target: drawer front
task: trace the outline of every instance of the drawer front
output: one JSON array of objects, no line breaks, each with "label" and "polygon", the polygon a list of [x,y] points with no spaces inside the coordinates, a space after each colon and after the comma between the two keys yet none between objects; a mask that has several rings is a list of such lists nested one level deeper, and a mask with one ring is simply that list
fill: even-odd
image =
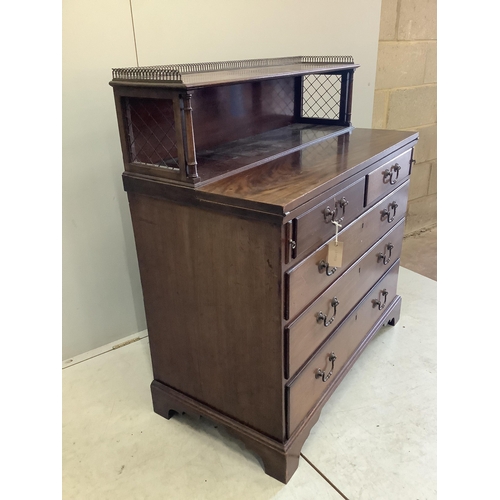
[{"label": "drawer front", "polygon": [[344,227],[352,221],[362,213],[364,208],[364,193],[365,179],[364,177],[349,186],[336,193],[324,202],[318,205],[299,217],[295,220],[296,228],[296,255],[301,254],[311,249],[316,247],[334,235],[336,230],[336,225],[331,222],[335,220]]},{"label": "drawer front", "polygon": [[[384,312],[384,308],[380,309],[377,302],[389,304],[396,296],[399,261],[396,261],[393,267],[385,277],[373,287],[361,303],[350,315],[328,342],[324,345],[286,389],[288,405],[287,413],[288,417],[288,438],[291,435],[344,369],[348,369],[349,361],[353,356],[371,328]],[[332,360],[332,353],[336,359]]]},{"label": "drawer front", "polygon": [[[328,245],[323,246],[296,266],[285,273],[285,319],[293,319],[323,291],[329,286],[357,259],[384,234],[398,223],[406,213],[409,182],[406,182],[369,210],[344,230],[340,232],[338,238],[343,244],[343,253],[342,266],[333,271],[331,267],[325,268],[322,263],[327,264]],[[333,237],[328,243],[333,242]]]},{"label": "drawer front", "polygon": [[403,183],[408,178],[410,171],[412,152],[412,148],[404,153],[393,159],[367,175],[366,200],[366,205],[368,206],[375,201],[387,194],[396,187]]},{"label": "drawer front", "polygon": [[317,348],[331,333],[347,315],[358,302],[400,256],[401,251],[405,220],[403,218],[398,225],[377,242],[356,262],[286,329],[286,337],[288,344],[288,366],[285,365],[285,377],[293,376]]}]

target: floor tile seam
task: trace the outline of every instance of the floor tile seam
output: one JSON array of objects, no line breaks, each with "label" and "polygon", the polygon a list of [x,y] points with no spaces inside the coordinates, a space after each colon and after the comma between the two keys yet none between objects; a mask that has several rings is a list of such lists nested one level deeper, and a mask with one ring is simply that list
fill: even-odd
[{"label": "floor tile seam", "polygon": [[421,234],[430,232],[436,229],[437,229],[437,222],[432,224],[408,233],[403,235],[403,240],[413,237],[418,236]]},{"label": "floor tile seam", "polygon": [[128,347],[129,345],[137,342],[147,337],[148,337],[147,333],[145,336],[139,337],[128,342],[124,345],[117,347],[111,347],[107,350],[94,355],[76,362],[64,367],[62,367],[62,370],[65,370],[95,358],[107,353],[111,352],[116,351],[124,347]]},{"label": "floor tile seam", "polygon": [[435,283],[437,283],[437,279],[434,279],[427,276],[423,274],[413,270],[407,267],[402,263],[401,262],[400,267],[405,269],[414,273]]},{"label": "floor tile seam", "polygon": [[302,453],[300,453],[300,455],[317,473],[334,489],[338,492],[340,496],[346,500],[349,500],[349,498],[331,481],[326,475],[322,473],[320,469],[316,466]]},{"label": "floor tile seam", "polygon": [[[431,281],[436,282],[436,280],[434,280],[430,279],[423,275],[405,266],[404,264],[400,263],[400,268],[404,268],[407,271],[409,271],[420,276],[430,280]],[[415,294],[413,295],[420,293],[413,290],[412,290],[409,292]],[[419,285],[413,285],[416,287]]]}]

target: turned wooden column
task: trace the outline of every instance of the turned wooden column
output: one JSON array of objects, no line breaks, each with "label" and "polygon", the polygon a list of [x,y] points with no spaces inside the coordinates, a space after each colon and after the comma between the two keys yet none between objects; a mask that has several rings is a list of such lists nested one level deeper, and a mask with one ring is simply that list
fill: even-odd
[{"label": "turned wooden column", "polygon": [[182,104],[182,108],[184,119],[184,129],[186,165],[186,173],[188,178],[193,179],[198,178],[196,154],[195,144],[191,102],[192,94],[188,93],[180,96],[180,101]]}]

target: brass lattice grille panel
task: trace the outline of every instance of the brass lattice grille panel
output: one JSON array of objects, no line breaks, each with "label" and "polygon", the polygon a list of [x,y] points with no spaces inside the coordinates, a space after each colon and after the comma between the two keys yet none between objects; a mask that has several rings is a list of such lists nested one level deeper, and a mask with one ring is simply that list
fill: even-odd
[{"label": "brass lattice grille panel", "polygon": [[294,81],[290,78],[278,79],[262,82],[262,108],[267,115],[294,116]]},{"label": "brass lattice grille panel", "polygon": [[340,75],[311,74],[303,77],[303,89],[302,116],[306,118],[333,119],[340,119],[341,86],[342,76]]},{"label": "brass lattice grille panel", "polygon": [[176,134],[172,100],[161,99],[126,97],[125,102],[125,128],[127,137],[130,163],[145,164],[175,170],[179,169],[176,141]]}]

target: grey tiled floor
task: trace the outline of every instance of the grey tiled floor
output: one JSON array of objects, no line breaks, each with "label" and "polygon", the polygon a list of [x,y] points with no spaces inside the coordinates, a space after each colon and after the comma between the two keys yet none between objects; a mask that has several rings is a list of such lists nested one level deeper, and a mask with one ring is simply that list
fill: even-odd
[{"label": "grey tiled floor", "polygon": [[118,349],[87,353],[90,359],[69,365],[63,371],[63,496],[64,500],[193,499],[291,499],[408,500],[436,498],[436,282],[402,267],[397,290],[403,298],[401,319],[395,327],[384,327],[373,339],[326,405],[303,448],[299,468],[288,484],[284,485],[265,475],[259,459],[221,429],[205,420],[195,420],[185,416],[166,420],[152,412],[149,386],[152,376],[147,336]]}]

